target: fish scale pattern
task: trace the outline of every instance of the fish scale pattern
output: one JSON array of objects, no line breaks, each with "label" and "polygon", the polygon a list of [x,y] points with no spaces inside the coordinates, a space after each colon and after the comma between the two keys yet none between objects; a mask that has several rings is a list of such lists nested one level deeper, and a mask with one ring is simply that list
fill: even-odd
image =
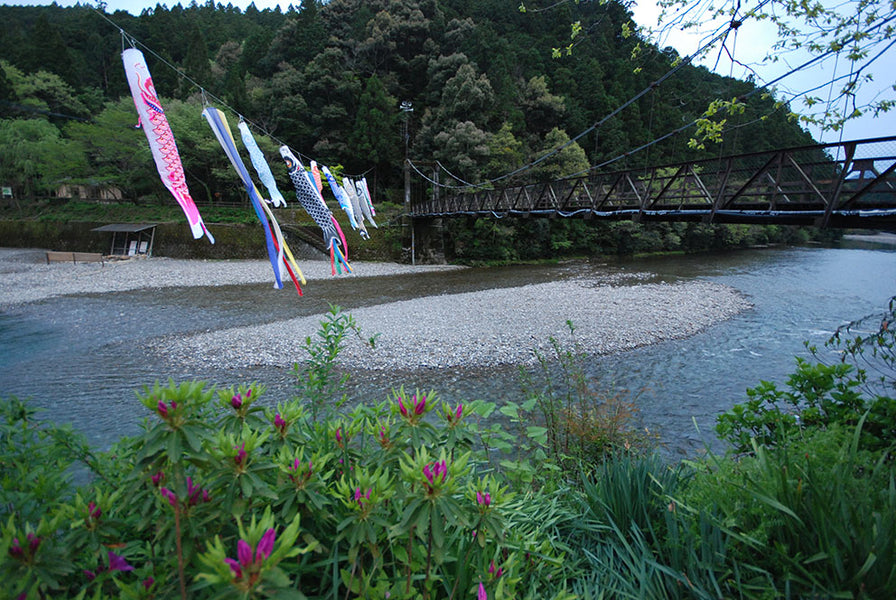
[{"label": "fish scale pattern", "polygon": [[333,224],[330,211],[323,203],[316,189],[314,189],[300,162],[287,147],[283,146],[280,150],[281,156],[286,164],[290,178],[294,187],[298,201],[321,229],[323,233],[323,237],[328,247],[334,244],[341,245],[337,232]]}]

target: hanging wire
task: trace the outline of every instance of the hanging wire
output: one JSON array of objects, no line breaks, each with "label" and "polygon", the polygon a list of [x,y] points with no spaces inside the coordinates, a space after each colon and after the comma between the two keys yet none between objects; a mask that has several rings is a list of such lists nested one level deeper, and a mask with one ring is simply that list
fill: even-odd
[{"label": "hanging wire", "polygon": [[[616,116],[632,104],[647,94],[653,91],[707,50],[726,37],[732,26],[729,22],[704,37],[696,51],[681,61],[660,77],[605,116],[565,143],[551,150],[540,157],[510,172],[478,184],[469,184],[460,186],[443,184],[435,181],[424,175],[411,163],[417,173],[421,174],[422,178],[432,184],[443,188],[452,189],[480,188],[490,186],[498,182],[531,169],[575,143],[580,139],[594,131]],[[667,135],[641,146],[638,150],[644,149],[671,136]],[[760,9],[773,0],[761,0],[755,11]],[[610,162],[615,161],[635,153],[631,151],[617,157]],[[686,128],[695,124],[697,120],[685,127]]]},{"label": "hanging wire", "polygon": [[[724,31],[718,30],[704,37],[699,48],[666,74],[609,114],[566,143],[556,148],[539,158],[511,172],[475,185],[447,185],[434,180],[427,176],[410,161],[411,165],[420,177],[431,184],[448,189],[482,188],[530,169],[551,156],[561,151],[579,139],[602,125],[645,94],[650,92],[675,73],[725,36],[732,27],[739,28],[743,20],[727,23]],[[696,125],[698,119],[665,134],[660,137],[587,169],[568,176],[563,179],[574,178],[609,165],[659,143]],[[831,49],[804,62],[768,82],[762,82],[753,90],[741,96],[737,100],[742,102],[787,78],[831,56],[836,50]],[[860,68],[848,77],[856,77],[884,54],[896,43],[896,38]],[[871,27],[865,32],[869,34],[882,28],[895,19],[896,15],[892,15]],[[828,84],[824,83],[814,89],[793,94],[794,99]],[[771,1],[764,0],[750,13],[753,14]]]},{"label": "hanging wire", "polygon": [[[134,49],[139,45],[152,56],[200,91],[202,102],[204,107],[210,106],[209,97],[217,104],[223,107],[233,114],[242,117],[237,110],[230,106],[221,98],[209,92],[198,82],[157,53],[151,48],[137,39],[96,7],[90,5],[91,9],[120,32],[122,37],[122,46],[124,51],[124,41],[127,40]],[[250,120],[244,121],[265,136],[282,146],[287,144],[261,126]],[[296,150],[294,154],[310,162],[312,158]]]},{"label": "hanging wire", "polygon": [[[649,147],[698,124],[696,118],[695,120],[639,147],[621,154],[616,157],[569,176],[564,179],[577,177],[606,166]],[[818,62],[827,58],[837,51],[833,49],[808,60],[798,66],[755,89],[739,97],[737,102],[743,102],[758,93],[763,92],[769,87]],[[896,38],[854,73],[836,79],[857,76],[882,56],[896,43]],[[896,15],[891,16],[867,31],[870,33],[880,28],[896,18]],[[827,82],[813,88],[795,93],[793,99],[826,86]]]}]

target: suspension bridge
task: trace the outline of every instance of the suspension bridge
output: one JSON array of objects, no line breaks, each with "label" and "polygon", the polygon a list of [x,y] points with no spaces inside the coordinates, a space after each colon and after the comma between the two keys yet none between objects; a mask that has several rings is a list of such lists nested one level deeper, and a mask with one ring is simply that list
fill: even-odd
[{"label": "suspension bridge", "polygon": [[629,219],[640,222],[655,221],[692,221],[708,223],[741,223],[799,225],[827,228],[896,229],[896,136],[822,144],[635,169],[591,173],[585,176],[505,188],[433,186],[432,196],[407,202],[408,216],[417,222],[435,218],[467,216],[490,217],[558,217],[592,219]]}]

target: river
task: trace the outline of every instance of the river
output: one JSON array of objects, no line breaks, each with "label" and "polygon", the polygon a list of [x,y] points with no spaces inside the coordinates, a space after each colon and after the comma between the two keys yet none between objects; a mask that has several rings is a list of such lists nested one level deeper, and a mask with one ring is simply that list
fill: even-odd
[{"label": "river", "polygon": [[[794,368],[794,356],[808,356],[804,342],[821,347],[839,325],[883,309],[896,291],[896,250],[889,248],[847,248],[789,247],[657,258],[567,262],[555,265],[520,266],[377,278],[375,286],[365,279],[342,278],[318,287],[318,297],[300,299],[262,284],[203,288],[171,288],[133,292],[75,295],[49,299],[0,311],[0,394],[28,398],[55,422],[73,424],[95,447],[106,448],[119,436],[137,433],[146,411],[136,400],[135,391],[157,380],[200,379],[226,386],[257,380],[269,386],[264,400],[271,405],[293,396],[293,379],[288,370],[271,368],[191,369],[168,363],[145,348],[156,338],[273,321],[281,317],[323,313],[330,301],[349,309],[421,296],[520,285],[543,280],[623,272],[643,281],[675,281],[694,278],[726,284],[742,292],[755,307],[688,339],[666,342],[611,356],[589,357],[585,363],[587,373],[608,388],[629,390],[637,403],[639,424],[659,434],[666,452],[674,456],[694,455],[707,446],[718,447],[711,430],[716,416],[746,398],[745,390],[765,380],[783,383]],[[388,373],[358,373],[348,387],[353,400],[383,400],[392,386],[433,389],[450,402],[480,398],[501,402],[522,397],[516,368]],[[632,318],[638,318],[637,306],[632,306]],[[376,328],[360,324],[368,333]]]}]

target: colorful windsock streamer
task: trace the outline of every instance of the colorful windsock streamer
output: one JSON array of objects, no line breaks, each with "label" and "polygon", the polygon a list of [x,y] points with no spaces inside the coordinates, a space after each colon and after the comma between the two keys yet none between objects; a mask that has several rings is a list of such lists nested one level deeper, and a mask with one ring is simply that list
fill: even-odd
[{"label": "colorful windsock streamer", "polygon": [[341,273],[343,265],[350,273],[352,269],[346,258],[347,252],[343,240],[343,236],[338,224],[327,207],[315,184],[313,177],[307,172],[299,159],[295,157],[286,145],[280,147],[280,153],[286,165],[290,178],[293,183],[298,201],[322,230],[324,242],[330,251],[332,271],[335,275],[337,268]]},{"label": "colorful windsock streamer", "polygon": [[370,193],[366,179],[366,177],[362,177],[360,181],[360,186],[363,191],[370,209],[373,216],[376,216],[376,211],[372,201],[372,197]]},{"label": "colorful windsock streamer", "polygon": [[312,175],[315,185],[319,193],[322,195],[323,189],[321,174],[316,161],[312,160],[310,163],[310,171]]},{"label": "colorful windsock streamer", "polygon": [[362,186],[360,182],[353,182],[355,186],[359,204],[366,220],[367,220],[372,224],[374,228],[379,228],[373,219],[373,214],[372,203],[370,202],[365,189],[366,186]]},{"label": "colorful windsock streamer", "polygon": [[[281,269],[285,267],[292,279],[298,293],[302,296],[302,291],[297,276],[305,283],[300,270],[294,262],[280,230],[279,225],[255,186],[242,160],[237,151],[234,140],[225,115],[218,109],[208,106],[202,113],[211,127],[215,135],[238,174],[244,185],[257,216],[264,228],[267,251],[275,277],[275,287],[280,290],[283,286]],[[284,261],[284,252],[288,255],[294,268]]]},{"label": "colorful windsock streamer", "polygon": [[238,125],[243,143],[249,154],[251,162],[257,173],[259,178],[268,191],[271,201],[275,207],[285,207],[286,203],[284,198],[278,188],[271,170],[265,158],[247,124],[241,120]]},{"label": "colorful windsock streamer", "polygon": [[354,215],[358,224],[358,231],[360,236],[364,239],[369,239],[369,234],[364,223],[364,214],[362,211],[360,204],[360,200],[358,196],[354,185],[348,178],[344,177],[343,180],[343,191],[350,200]]},{"label": "colorful windsock streamer", "polygon": [[207,229],[191,196],[186,182],[183,167],[171,129],[157,95],[143,54],[134,47],[122,51],[122,58],[129,86],[139,117],[140,124],[147,138],[161,180],[174,197],[187,217],[194,240],[206,235],[212,244],[215,239]]},{"label": "colorful windsock streamer", "polygon": [[359,228],[355,218],[351,203],[342,187],[336,182],[335,178],[326,166],[322,166],[322,172],[330,188],[337,200],[340,206],[346,214],[353,229],[358,230]]}]

